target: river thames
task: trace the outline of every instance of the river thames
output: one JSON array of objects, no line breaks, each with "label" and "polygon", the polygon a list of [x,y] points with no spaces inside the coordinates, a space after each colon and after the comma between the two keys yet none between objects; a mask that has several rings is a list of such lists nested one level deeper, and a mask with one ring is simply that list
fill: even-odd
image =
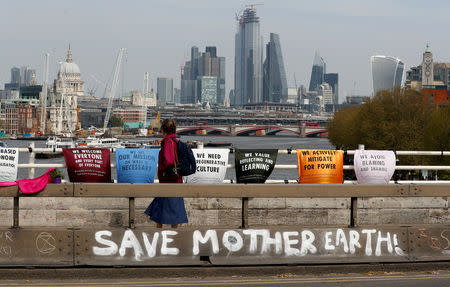
[{"label": "river thames", "polygon": [[[260,137],[254,136],[241,137],[219,136],[181,136],[180,139],[184,141],[199,141],[205,143],[231,143],[234,148],[251,149],[335,149],[335,147],[331,144],[327,138],[304,138],[285,136],[264,136]],[[298,173],[297,169],[274,169],[269,179],[272,180],[293,180],[298,179]],[[282,164],[297,165],[297,159],[295,154],[279,154],[277,158],[277,164]],[[27,147],[30,141],[26,140],[4,140],[9,147]],[[64,163],[64,157],[59,157],[52,159],[36,159],[34,163]],[[19,179],[28,177],[28,169],[19,169],[18,178]],[[19,163],[28,163],[28,154],[20,152]],[[225,179],[235,179],[235,173],[234,169],[228,169]],[[45,147],[45,141],[35,141],[35,147]],[[45,172],[45,169],[36,169],[35,175],[38,176]],[[230,164],[234,164],[234,154],[230,152],[229,161]],[[114,168],[112,172],[112,177],[116,179],[116,173]],[[113,155],[111,158],[112,163],[116,163]],[[68,179],[65,169],[63,169],[66,176],[65,178]]]}]

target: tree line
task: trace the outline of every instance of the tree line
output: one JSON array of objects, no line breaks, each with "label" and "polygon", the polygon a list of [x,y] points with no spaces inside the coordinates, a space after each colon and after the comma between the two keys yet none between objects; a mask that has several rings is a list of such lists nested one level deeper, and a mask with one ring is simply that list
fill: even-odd
[{"label": "tree line", "polygon": [[[424,101],[422,93],[406,88],[397,88],[390,91],[381,91],[362,105],[343,108],[334,114],[333,118],[328,122],[328,136],[331,143],[341,149],[357,149],[359,144],[364,144],[366,149],[387,150],[417,150],[450,151],[450,105],[431,107]],[[401,158],[401,164],[450,164],[450,157],[423,157],[406,156]]]}]

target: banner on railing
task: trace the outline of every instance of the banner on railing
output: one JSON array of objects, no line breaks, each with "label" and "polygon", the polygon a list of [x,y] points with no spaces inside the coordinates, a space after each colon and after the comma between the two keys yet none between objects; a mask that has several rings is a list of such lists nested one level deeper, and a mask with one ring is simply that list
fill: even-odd
[{"label": "banner on railing", "polygon": [[19,152],[17,148],[0,148],[0,181],[3,182],[8,182],[15,181],[17,178],[18,164]]},{"label": "banner on railing", "polygon": [[122,183],[153,183],[154,181],[157,166],[159,149],[116,149],[117,182]]},{"label": "banner on railing", "polygon": [[354,159],[354,168],[358,184],[388,184],[395,170],[396,164],[396,159],[395,155],[393,151],[365,150],[355,150]]},{"label": "banner on railing", "polygon": [[195,174],[186,177],[185,180],[187,183],[196,184],[222,184],[226,173],[229,153],[229,149],[211,149],[193,149],[194,156],[196,160],[197,169]]},{"label": "banner on railing", "polygon": [[299,150],[297,152],[298,161],[299,181],[301,183],[316,183],[320,184],[327,183],[334,183],[336,184],[343,183],[343,151],[339,150]]},{"label": "banner on railing", "polygon": [[63,151],[70,182],[103,182],[110,183],[111,181],[110,153],[109,149],[79,148],[64,148]]},{"label": "banner on railing", "polygon": [[272,172],[274,168],[276,162],[278,151],[277,149],[235,149],[235,167],[237,183],[265,183],[265,182]]}]

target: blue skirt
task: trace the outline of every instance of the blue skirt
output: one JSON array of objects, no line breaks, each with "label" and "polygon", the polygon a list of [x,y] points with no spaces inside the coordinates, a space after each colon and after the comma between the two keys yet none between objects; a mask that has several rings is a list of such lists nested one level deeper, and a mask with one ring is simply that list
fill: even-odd
[{"label": "blue skirt", "polygon": [[164,224],[174,225],[188,222],[187,216],[184,203],[184,199],[181,197],[156,197],[147,208],[145,211],[145,214],[149,215],[151,220],[157,223]]}]

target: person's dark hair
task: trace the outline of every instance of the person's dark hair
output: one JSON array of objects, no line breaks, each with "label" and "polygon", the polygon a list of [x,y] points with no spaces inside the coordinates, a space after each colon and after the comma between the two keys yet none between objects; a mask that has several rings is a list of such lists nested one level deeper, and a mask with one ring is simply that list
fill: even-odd
[{"label": "person's dark hair", "polygon": [[164,133],[168,134],[172,134],[176,133],[176,124],[174,120],[172,119],[165,119],[162,123],[162,124],[161,128]]}]

